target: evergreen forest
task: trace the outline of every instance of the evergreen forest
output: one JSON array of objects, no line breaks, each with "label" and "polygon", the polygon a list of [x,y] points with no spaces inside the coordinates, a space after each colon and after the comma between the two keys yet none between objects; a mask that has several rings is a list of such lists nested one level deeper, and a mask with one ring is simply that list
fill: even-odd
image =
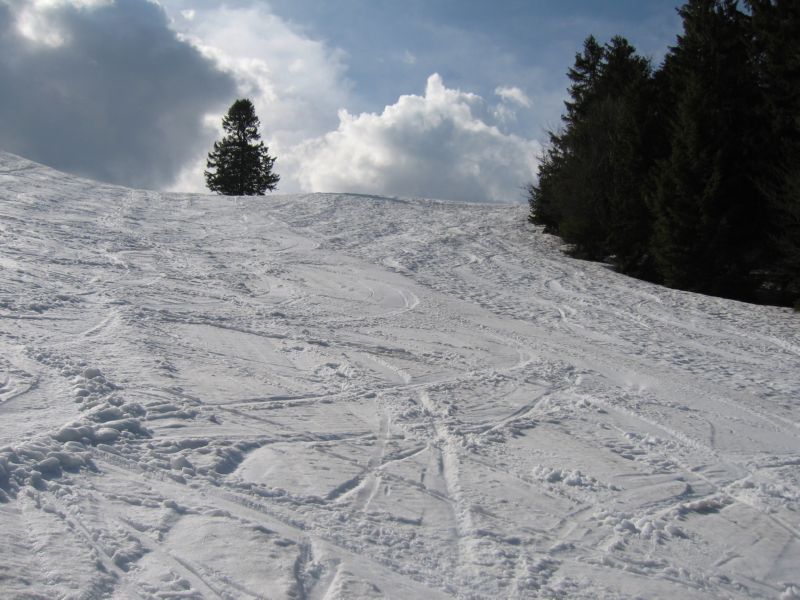
[{"label": "evergreen forest", "polygon": [[529,185],[530,220],[564,239],[575,257],[610,262],[618,271],[676,288],[753,302],[800,306],[800,3],[796,0],[690,0],[679,9],[684,29],[658,69],[621,36],[602,44],[590,35],[567,73],[571,83],[560,129],[549,132],[549,144],[540,163],[537,183]]}]

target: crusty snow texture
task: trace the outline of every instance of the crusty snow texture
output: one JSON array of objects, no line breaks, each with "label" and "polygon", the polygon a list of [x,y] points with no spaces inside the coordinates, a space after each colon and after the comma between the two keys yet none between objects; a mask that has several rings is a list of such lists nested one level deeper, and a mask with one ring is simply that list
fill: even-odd
[{"label": "crusty snow texture", "polygon": [[8,154],[0,154],[0,597],[5,598],[570,598],[800,598],[800,317],[786,309],[756,306],[669,290],[615,274],[604,266],[565,258],[556,241],[525,222],[524,207],[318,194],[245,198],[155,194],[72,178]]}]

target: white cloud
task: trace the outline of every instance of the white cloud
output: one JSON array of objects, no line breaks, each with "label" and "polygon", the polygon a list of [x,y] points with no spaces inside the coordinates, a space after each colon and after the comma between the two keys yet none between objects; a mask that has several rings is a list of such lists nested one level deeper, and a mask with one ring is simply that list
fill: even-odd
[{"label": "white cloud", "polygon": [[497,87],[495,90],[495,94],[505,101],[511,102],[527,108],[531,106],[531,100],[522,90],[517,87]]},{"label": "white cloud", "polygon": [[503,102],[492,109],[492,115],[498,122],[504,125],[507,125],[516,121],[517,117],[516,111]]},{"label": "white cloud", "polygon": [[302,144],[295,149],[291,158],[296,165],[301,186],[307,191],[342,191],[409,196],[423,196],[472,201],[507,202],[519,201],[522,196],[521,187],[533,177],[541,148],[538,142],[507,134],[474,115],[486,106],[481,96],[446,88],[438,73],[428,77],[425,96],[404,95],[380,114],[366,113],[351,115],[345,109],[339,112],[339,125],[336,130]]}]

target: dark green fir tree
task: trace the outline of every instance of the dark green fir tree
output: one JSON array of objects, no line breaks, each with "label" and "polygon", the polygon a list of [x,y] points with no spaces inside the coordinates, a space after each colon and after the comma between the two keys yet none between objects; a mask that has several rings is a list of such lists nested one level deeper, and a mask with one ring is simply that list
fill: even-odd
[{"label": "dark green fir tree", "polygon": [[596,94],[595,88],[604,54],[603,48],[592,35],[584,41],[583,51],[576,54],[574,66],[568,70],[568,76],[572,83],[569,89],[570,99],[565,102],[566,114],[562,116],[564,125],[561,131],[549,131],[550,145],[540,161],[538,183],[528,186],[530,211],[529,221],[545,226],[545,231],[562,235],[561,226],[565,210],[570,210],[562,204],[562,200],[573,195],[572,186],[575,180],[571,173],[573,165],[575,127],[583,121],[591,100]]},{"label": "dark green fir tree", "polygon": [[800,311],[800,1],[792,0],[688,0],[679,10],[684,29],[657,71],[623,38],[617,37],[602,46],[590,35],[568,73],[571,83],[560,130],[550,133],[550,144],[540,162],[537,183],[529,185],[530,220],[569,243],[573,256],[610,261],[618,270],[677,288],[743,300],[793,305]]},{"label": "dark green fir tree", "polygon": [[591,259],[610,259],[621,271],[647,275],[650,213],[645,202],[645,185],[655,147],[648,133],[653,95],[650,61],[637,55],[635,50],[624,38],[617,36],[603,47],[589,35],[568,74],[571,83],[561,132],[550,134],[550,146],[540,162],[538,184],[529,186],[530,220],[545,226],[547,231],[556,233],[573,246],[573,255]]},{"label": "dark green fir tree", "polygon": [[768,143],[763,146],[759,186],[766,196],[768,211],[768,224],[769,253],[760,272],[766,280],[762,286],[768,293],[764,301],[792,304],[800,311],[800,3],[795,0],[747,0],[752,16],[753,50],[765,112],[768,120]]},{"label": "dark green fir tree", "polygon": [[659,166],[652,203],[656,216],[652,249],[664,282],[669,286],[748,300],[753,299],[756,284],[752,276],[762,262],[765,249],[766,205],[757,185],[764,145],[763,132],[767,129],[750,50],[749,16],[738,9],[735,0],[691,0],[680,9],[684,31],[668,55],[664,66],[673,102],[669,135],[670,154]]},{"label": "dark green fir tree", "polygon": [[276,159],[268,155],[268,149],[260,139],[258,128],[260,124],[253,105],[249,99],[239,99],[234,102],[222,122],[225,135],[221,140],[214,143],[213,151],[209,152],[205,174],[207,187],[212,191],[229,196],[262,195],[275,189],[280,178],[272,169]]}]

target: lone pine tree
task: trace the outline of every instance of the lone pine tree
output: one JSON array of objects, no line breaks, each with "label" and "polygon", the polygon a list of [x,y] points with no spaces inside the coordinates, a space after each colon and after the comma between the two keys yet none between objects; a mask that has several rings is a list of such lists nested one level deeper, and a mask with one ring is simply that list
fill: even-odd
[{"label": "lone pine tree", "polygon": [[267,190],[271,191],[275,189],[280,177],[271,171],[276,158],[269,156],[268,149],[260,139],[258,128],[260,123],[250,99],[238,99],[232,105],[221,123],[226,134],[221,140],[214,143],[213,151],[209,152],[205,174],[207,187],[212,191],[225,195],[264,195]]}]

